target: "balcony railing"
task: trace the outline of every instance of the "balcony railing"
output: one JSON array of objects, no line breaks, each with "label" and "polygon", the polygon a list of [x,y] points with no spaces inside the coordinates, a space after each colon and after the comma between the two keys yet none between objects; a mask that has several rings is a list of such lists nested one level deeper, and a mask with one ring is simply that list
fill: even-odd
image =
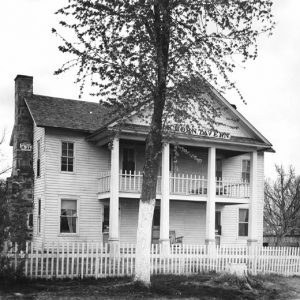
[{"label": "balcony railing", "polygon": [[[170,175],[170,194],[187,196],[194,195],[206,196],[207,192],[208,180],[203,176],[192,174],[182,174],[179,173]],[[241,182],[234,180],[220,178],[216,180],[216,196],[232,198],[249,198],[250,192],[249,182]],[[136,193],[141,193],[143,177],[142,172],[126,172],[124,173],[120,172],[119,177],[119,192]],[[98,191],[100,194],[110,192],[110,171],[100,174]],[[157,185],[157,194],[161,194],[161,176],[158,176]]]}]

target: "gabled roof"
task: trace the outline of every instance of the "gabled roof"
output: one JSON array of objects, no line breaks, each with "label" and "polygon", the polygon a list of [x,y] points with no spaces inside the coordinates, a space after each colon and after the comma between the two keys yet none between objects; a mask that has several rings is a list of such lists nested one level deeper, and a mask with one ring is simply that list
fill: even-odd
[{"label": "gabled roof", "polygon": [[108,121],[107,117],[111,111],[111,110],[98,103],[92,102],[74,100],[52,97],[37,95],[32,95],[32,97],[24,99],[32,117],[37,126],[63,128],[88,132],[90,133],[102,126]]}]

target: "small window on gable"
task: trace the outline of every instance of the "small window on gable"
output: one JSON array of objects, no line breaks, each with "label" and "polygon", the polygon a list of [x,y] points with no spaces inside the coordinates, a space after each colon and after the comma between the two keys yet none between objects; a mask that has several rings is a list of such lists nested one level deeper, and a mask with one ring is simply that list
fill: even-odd
[{"label": "small window on gable", "polygon": [[135,153],[134,149],[130,148],[124,148],[123,151],[123,159],[122,172],[123,174],[130,173],[134,173],[135,169]]},{"label": "small window on gable", "polygon": [[37,168],[36,173],[37,177],[40,177],[41,173],[41,155],[40,140],[38,140],[37,143]]},{"label": "small window on gable", "polygon": [[239,222],[238,235],[241,237],[247,237],[248,235],[248,230],[249,214],[249,210],[247,209],[239,209]]},{"label": "small window on gable", "polygon": [[242,180],[248,182],[250,182],[250,160],[242,160]]},{"label": "small window on gable", "polygon": [[69,172],[73,172],[74,170],[74,143],[72,142],[62,142],[61,167],[61,171]]}]

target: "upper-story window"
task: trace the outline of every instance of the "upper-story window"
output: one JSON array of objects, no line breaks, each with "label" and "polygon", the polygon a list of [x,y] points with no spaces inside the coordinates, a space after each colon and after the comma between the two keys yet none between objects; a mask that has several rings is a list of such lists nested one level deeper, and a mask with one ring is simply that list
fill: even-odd
[{"label": "upper-story window", "polygon": [[248,230],[249,214],[249,210],[247,209],[239,209],[239,222],[238,233],[240,237],[243,237],[248,236]]},{"label": "upper-story window", "polygon": [[134,173],[135,169],[135,150],[131,148],[124,148],[123,151],[123,161],[122,170],[123,174],[126,173]]},{"label": "upper-story window", "polygon": [[40,177],[41,173],[41,161],[40,163],[41,159],[41,144],[39,139],[37,142],[37,168],[36,173],[37,177]]},{"label": "upper-story window", "polygon": [[250,160],[242,160],[242,180],[245,181],[250,182]]},{"label": "upper-story window", "polygon": [[72,172],[74,171],[74,143],[72,142],[62,142],[61,162],[61,171]]}]

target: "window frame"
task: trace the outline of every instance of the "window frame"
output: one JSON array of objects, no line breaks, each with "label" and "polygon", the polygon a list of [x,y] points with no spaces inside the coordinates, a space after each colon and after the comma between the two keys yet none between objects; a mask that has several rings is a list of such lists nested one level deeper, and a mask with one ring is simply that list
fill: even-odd
[{"label": "window frame", "polygon": [[[247,158],[243,159],[242,158],[241,165],[241,178],[242,182],[248,182],[248,183],[250,182],[251,170],[251,162],[249,158],[245,159]],[[249,162],[247,164],[249,163],[249,180],[247,177],[248,172],[247,171],[247,167],[246,165],[246,169],[245,173],[243,170],[244,162],[245,161]],[[242,177],[244,177],[243,174],[246,174],[245,179]]]},{"label": "window frame", "polygon": [[[59,198],[58,222],[58,236],[79,236],[79,231],[80,233],[79,226],[79,220],[80,216],[79,212],[80,204],[80,197],[72,195],[61,195]],[[69,232],[61,232],[61,214],[62,200],[71,200],[76,201],[76,232],[71,233]]]},{"label": "window frame", "polygon": [[[60,165],[59,163],[60,172],[66,174],[75,174],[76,162],[76,154],[75,156],[76,150],[76,145],[75,141],[71,140],[61,140],[60,147]],[[71,171],[66,170],[62,170],[62,162],[63,154],[63,143],[72,143],[73,145],[73,170]],[[67,158],[68,160],[68,155]]]},{"label": "window frame", "polygon": [[36,177],[39,178],[41,177],[41,139],[37,140],[37,152],[36,169]]},{"label": "window frame", "polygon": [[[237,234],[238,238],[244,239],[242,238],[248,238],[249,236],[249,208],[238,208],[238,217],[237,222],[238,220],[237,225]],[[248,221],[246,222],[240,222],[240,211],[242,210],[246,210],[248,213]],[[240,224],[247,224],[247,235],[240,235],[240,229],[239,231]]]}]

